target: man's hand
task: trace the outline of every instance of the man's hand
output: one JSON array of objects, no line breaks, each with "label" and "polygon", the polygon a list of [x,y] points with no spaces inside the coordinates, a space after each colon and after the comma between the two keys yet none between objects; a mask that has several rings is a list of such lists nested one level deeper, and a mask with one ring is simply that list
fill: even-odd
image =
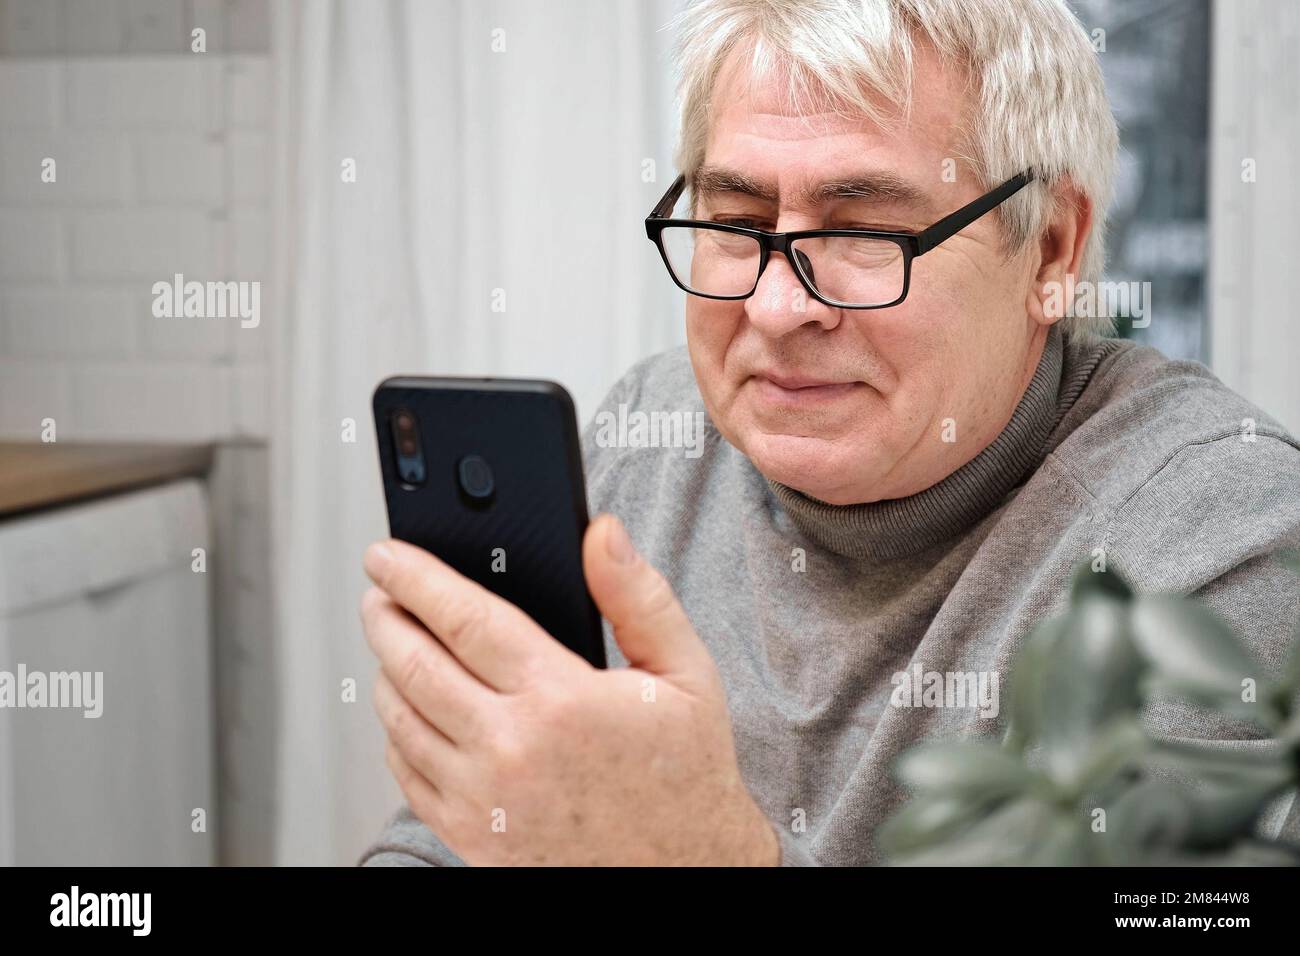
[{"label": "man's hand", "polygon": [[369,547],[364,562],[374,584],[362,601],[366,638],[381,662],[374,703],[388,734],[388,764],[415,814],[461,859],[473,865],[538,864],[557,865],[776,864],[779,852],[775,833],[748,793],[740,777],[723,687],[711,658],[664,578],[637,554],[620,522],[604,515],[590,525],[583,544],[584,569],[590,590],[630,665],[627,669],[597,670],[546,633],[522,611],[465,578],[423,550],[392,539]]}]

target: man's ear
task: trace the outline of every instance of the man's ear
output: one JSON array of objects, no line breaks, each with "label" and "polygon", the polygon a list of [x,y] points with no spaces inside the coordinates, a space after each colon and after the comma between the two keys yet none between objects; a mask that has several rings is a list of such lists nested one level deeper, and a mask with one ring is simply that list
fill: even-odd
[{"label": "man's ear", "polygon": [[1029,318],[1043,325],[1051,325],[1060,320],[1072,304],[1074,288],[1079,279],[1085,246],[1093,225],[1093,206],[1091,200],[1067,178],[1063,178],[1054,185],[1052,192],[1052,213],[1046,228],[1039,240],[1039,267],[1029,291],[1026,306]]}]

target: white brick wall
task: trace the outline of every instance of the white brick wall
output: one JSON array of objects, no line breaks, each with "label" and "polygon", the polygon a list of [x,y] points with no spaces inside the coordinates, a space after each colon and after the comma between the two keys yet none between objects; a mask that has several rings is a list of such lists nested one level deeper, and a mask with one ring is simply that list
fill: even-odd
[{"label": "white brick wall", "polygon": [[[223,440],[266,437],[269,225],[269,66],[267,57],[182,54],[144,57],[0,58],[0,298],[0,438],[37,439],[43,418],[56,418],[59,440]],[[179,272],[196,281],[263,281],[261,326],[243,330],[238,318],[157,318],[152,315],[152,285]],[[170,34],[176,25],[143,2],[134,9],[150,27]],[[42,162],[54,158],[56,181],[42,182]],[[46,30],[39,16],[24,21],[32,31]]]},{"label": "white brick wall", "polygon": [[135,313],[139,305],[129,294],[111,286],[98,288],[87,285],[74,288],[35,288],[6,292],[0,298],[0,309],[6,317],[7,340],[6,353],[15,356],[27,356],[76,364],[82,359],[132,359],[136,354]]},{"label": "white brick wall", "polygon": [[7,134],[14,130],[49,129],[57,125],[60,107],[62,73],[46,62],[26,60],[0,60],[0,89],[5,94],[0,96],[0,125]]},{"label": "white brick wall", "polygon": [[163,57],[142,57],[74,60],[66,61],[68,121],[75,127],[94,128],[174,130],[200,131],[220,128],[222,117],[220,75],[222,71],[221,57],[194,54]]},{"label": "white brick wall", "polygon": [[40,210],[4,209],[0,214],[0,280],[25,280],[57,282],[66,274],[67,268],[63,237],[63,223],[59,217]]},{"label": "white brick wall", "polygon": [[0,0],[0,56],[95,55],[177,53],[189,51],[193,27],[205,29],[207,53],[265,53],[269,48],[270,0]]},{"label": "white brick wall", "polygon": [[142,290],[149,290],[157,280],[171,280],[175,273],[183,273],[187,279],[224,279],[223,245],[219,238],[220,224],[201,210],[186,208],[151,207],[109,211],[97,210],[83,212],[72,218],[72,274],[76,280],[99,280],[118,279],[135,284]]},{"label": "white brick wall", "polygon": [[[52,204],[123,204],[131,201],[133,184],[132,155],[128,138],[122,134],[100,132],[25,130],[9,127],[0,148],[0,201],[12,205],[28,205],[39,208]],[[53,160],[57,181],[34,188],[33,171],[40,171],[45,160]]]},{"label": "white brick wall", "polygon": [[[218,441],[217,463],[210,477],[214,547],[220,789],[217,825],[224,863],[266,865],[275,840],[275,754],[265,730],[274,690],[268,557],[268,331],[273,325],[270,288],[263,284],[261,326],[244,330],[237,319],[162,319],[153,317],[151,285],[181,271],[192,281],[269,279],[269,7],[264,0],[0,0],[0,438],[36,440],[44,417],[56,420],[59,440]],[[208,54],[188,53],[189,30],[199,24],[207,30]],[[40,182],[41,160],[56,159],[57,183]]]},{"label": "white brick wall", "polygon": [[138,143],[144,202],[215,207],[223,202],[225,191],[226,145],[220,135],[204,135],[193,133],[159,133],[142,135],[137,139]]}]

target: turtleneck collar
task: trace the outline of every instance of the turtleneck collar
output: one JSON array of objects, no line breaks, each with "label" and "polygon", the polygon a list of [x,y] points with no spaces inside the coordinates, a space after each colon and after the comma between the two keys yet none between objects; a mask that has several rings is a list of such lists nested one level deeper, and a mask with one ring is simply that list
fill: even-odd
[{"label": "turtleneck collar", "polygon": [[1082,390],[1101,355],[1097,348],[1069,349],[1058,326],[1051,327],[1039,363],[1007,426],[981,453],[938,483],[906,498],[851,505],[831,505],[772,480],[767,483],[797,528],[807,537],[826,550],[851,558],[894,559],[913,555],[962,533],[996,508],[1045,458],[1048,437]]}]

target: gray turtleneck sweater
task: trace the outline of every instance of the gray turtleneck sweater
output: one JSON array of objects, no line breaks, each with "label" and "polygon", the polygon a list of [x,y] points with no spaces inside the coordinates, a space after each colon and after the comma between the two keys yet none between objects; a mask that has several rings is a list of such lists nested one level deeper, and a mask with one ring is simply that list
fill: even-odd
[{"label": "gray turtleneck sweater", "polygon": [[[1268,667],[1279,669],[1300,613],[1300,590],[1293,575],[1269,557],[1280,548],[1300,546],[1300,445],[1275,421],[1228,389],[1199,364],[1170,361],[1153,350],[1114,340],[1073,344],[1053,329],[1035,374],[1005,430],[978,456],[939,483],[909,498],[834,507],[767,480],[705,420],[702,450],[603,447],[592,424],[583,438],[592,511],[610,511],[622,518],[639,550],[668,578],[717,664],[727,692],[740,768],[751,794],[777,828],[784,865],[877,863],[873,831],[905,798],[889,772],[895,756],[926,737],[991,733],[1000,728],[989,675],[1002,674],[1033,624],[1064,608],[1072,567],[1098,550],[1140,590],[1194,594],[1232,623]],[[685,348],[642,361],[615,386],[601,409],[704,413]],[[454,864],[460,861],[404,809],[363,859],[368,864]],[[1152,730],[1167,736],[1264,744],[1253,727],[1217,722],[1205,713],[1170,701],[1146,715]],[[976,674],[964,706],[907,706],[900,675]],[[1300,809],[1281,804],[1271,826],[1297,832]],[[610,667],[626,664],[606,628]]]}]

